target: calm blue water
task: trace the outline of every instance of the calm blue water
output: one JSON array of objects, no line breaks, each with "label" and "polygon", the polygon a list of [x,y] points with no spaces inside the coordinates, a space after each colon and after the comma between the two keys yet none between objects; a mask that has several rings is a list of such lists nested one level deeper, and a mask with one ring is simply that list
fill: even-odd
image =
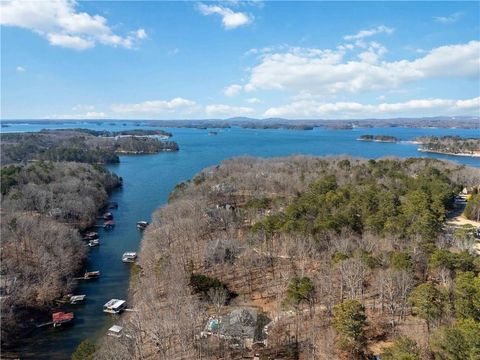
[{"label": "calm blue water", "polygon": [[[108,168],[124,178],[124,188],[113,192],[110,199],[119,203],[118,209],[112,211],[117,224],[113,231],[100,231],[101,247],[92,249],[87,266],[88,270],[100,270],[102,275],[98,281],[81,283],[75,293],[87,295],[87,304],[73,307],[77,320],[73,327],[63,329],[43,328],[36,332],[19,351],[24,359],[68,359],[79,342],[86,338],[98,339],[114,321],[115,317],[102,313],[102,305],[111,298],[127,298],[130,265],[121,262],[122,252],[138,250],[142,235],[134,226],[138,220],[149,220],[153,211],[166,202],[169,194],[176,184],[192,177],[203,168],[217,164],[227,158],[243,155],[270,157],[296,154],[325,155],[347,154],[360,157],[375,158],[386,156],[409,157],[425,156],[446,159],[473,166],[480,167],[480,159],[419,153],[416,145],[405,143],[384,143],[362,142],[356,140],[361,134],[377,134],[392,135],[406,141],[420,135],[456,135],[480,138],[479,130],[388,128],[342,130],[336,131],[317,128],[311,131],[281,130],[255,130],[235,128],[218,130],[218,136],[208,135],[208,130],[166,128],[180,145],[180,151],[176,153],[164,153],[153,155],[121,156],[121,163]],[[150,128],[146,126],[137,127],[130,123],[123,127],[123,121],[112,126],[107,123],[100,125],[88,123],[70,122],[62,125],[16,125],[6,128],[2,128],[2,132],[25,131],[37,131],[43,128],[66,128],[81,127],[93,129],[118,130],[133,128]]]}]

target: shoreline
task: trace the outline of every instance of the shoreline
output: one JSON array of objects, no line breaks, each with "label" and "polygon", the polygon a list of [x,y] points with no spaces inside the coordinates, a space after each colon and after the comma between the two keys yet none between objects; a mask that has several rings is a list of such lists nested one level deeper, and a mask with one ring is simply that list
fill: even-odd
[{"label": "shoreline", "polygon": [[[68,302],[64,304],[57,302],[64,296],[75,293],[76,289],[80,286],[80,283],[75,275],[82,275],[86,270],[86,266],[91,256],[90,251],[87,251],[82,259],[72,271],[73,277],[68,278],[68,283],[63,290],[60,298],[52,299],[54,300],[39,307],[31,306],[26,306],[18,310],[21,314],[21,324],[16,331],[13,339],[8,339],[8,342],[2,344],[2,350],[5,350],[10,355],[15,358],[20,358],[22,346],[37,332],[43,331],[38,327],[39,323],[48,322],[51,318],[51,312],[60,311],[69,306]],[[98,222],[98,218],[103,212],[107,210],[113,192],[123,187],[123,181],[115,172],[110,172],[118,177],[118,183],[114,186],[110,188],[105,188],[108,197],[102,202],[97,204],[94,217],[91,221],[83,223],[68,223],[58,222],[77,232],[83,238],[82,234],[89,229],[93,229]],[[37,213],[38,216],[45,216],[45,214]],[[103,166],[107,164],[98,164]]]},{"label": "shoreline", "polygon": [[420,148],[418,148],[417,151],[427,153],[432,153],[445,155],[456,156],[480,158],[480,153],[453,153],[440,151],[436,150],[432,150]]},{"label": "shoreline", "polygon": [[358,141],[369,142],[387,143],[397,143],[400,141],[398,140],[387,140],[369,139],[364,139],[359,138],[355,139]]}]

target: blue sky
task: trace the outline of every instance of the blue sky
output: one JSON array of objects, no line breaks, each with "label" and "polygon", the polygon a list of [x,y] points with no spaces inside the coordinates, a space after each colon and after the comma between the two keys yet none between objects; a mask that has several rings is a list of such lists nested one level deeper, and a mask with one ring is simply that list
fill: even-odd
[{"label": "blue sky", "polygon": [[50,118],[81,119],[113,118],[118,119],[189,119],[245,116],[262,118],[277,117],[296,119],[383,118],[400,116],[479,115],[480,89],[480,2],[290,2],[234,1],[212,2],[105,2],[42,1],[32,2],[15,0],[1,2],[1,118],[6,119]]}]

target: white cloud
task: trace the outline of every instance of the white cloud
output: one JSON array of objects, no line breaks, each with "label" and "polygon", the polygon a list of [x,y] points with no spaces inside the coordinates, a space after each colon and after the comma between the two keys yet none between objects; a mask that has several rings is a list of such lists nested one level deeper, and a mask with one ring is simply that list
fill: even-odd
[{"label": "white cloud", "polygon": [[84,50],[95,46],[95,42],[92,40],[86,39],[79,36],[73,36],[65,34],[52,33],[46,35],[48,40],[51,45],[57,46],[79,50]]},{"label": "white cloud", "polygon": [[262,57],[259,64],[251,69],[250,78],[244,89],[249,92],[259,89],[267,90],[272,89],[309,93],[313,95],[332,94],[343,92],[355,93],[367,91],[386,89],[394,89],[402,84],[429,78],[466,77],[476,79],[480,74],[480,41],[474,40],[464,44],[442,46],[431,50],[423,56],[414,60],[380,61],[381,56],[387,50],[377,43],[370,43],[368,49],[359,55],[359,60],[345,60],[346,49],[340,47],[335,50],[294,48],[287,51],[267,54]]},{"label": "white cloud", "polygon": [[236,84],[234,84],[229,86],[224,89],[224,93],[226,96],[231,97],[235,96],[241,91],[242,87],[243,86]]},{"label": "white cloud", "polygon": [[174,49],[170,49],[168,52],[168,55],[173,56],[179,53],[180,51],[180,49],[178,48],[172,48]]},{"label": "white cloud", "polygon": [[254,109],[247,107],[238,107],[220,104],[214,104],[210,105],[207,105],[205,109],[206,115],[210,116],[231,117],[251,115],[255,113]]},{"label": "white cloud", "polygon": [[118,104],[112,105],[112,111],[119,113],[148,113],[152,114],[173,113],[177,111],[186,110],[196,105],[196,102],[182,98],[178,97],[171,100],[157,100],[145,101],[140,103],[122,104]]},{"label": "white cloud", "polygon": [[237,27],[249,25],[253,20],[253,16],[242,12],[235,12],[228,8],[216,5],[208,5],[201,3],[198,5],[198,9],[204,16],[215,14],[222,16],[222,23],[225,29],[229,30],[237,28]]},{"label": "white cloud", "polygon": [[247,101],[247,103],[254,104],[259,104],[263,102],[259,99],[254,97],[253,98],[249,98],[245,101]]},{"label": "white cloud", "polygon": [[353,40],[359,40],[379,34],[383,33],[388,34],[394,33],[394,29],[383,25],[381,25],[374,28],[359,31],[359,32],[353,35],[348,35],[344,36],[344,39],[348,41]]},{"label": "white cloud", "polygon": [[102,112],[85,112],[87,113],[75,114],[61,114],[57,115],[47,116],[47,118],[54,119],[62,119],[75,120],[79,120],[86,119],[84,120],[95,119],[101,119],[106,118],[106,113]]},{"label": "white cloud", "polygon": [[145,30],[146,29],[141,28],[137,30],[136,30],[135,34],[138,39],[143,39],[147,38],[147,34]]},{"label": "white cloud", "polygon": [[346,102],[324,103],[313,101],[298,101],[282,106],[269,108],[264,115],[266,117],[277,117],[281,116],[293,118],[312,118],[316,117],[345,118],[377,117],[381,118],[408,115],[413,116],[458,115],[478,115],[480,112],[480,97],[463,100],[441,99],[418,99],[395,103],[365,104],[354,102]]},{"label": "white cloud", "polygon": [[17,72],[22,73],[26,72],[26,68],[22,66],[17,66],[16,69]]},{"label": "white cloud", "polygon": [[462,12],[456,12],[448,16],[440,16],[434,17],[434,20],[437,22],[444,24],[454,23],[461,19],[464,15],[464,13]]},{"label": "white cloud", "polygon": [[146,37],[147,35],[144,29],[139,29],[126,36],[117,36],[107,24],[107,19],[99,15],[91,15],[85,12],[76,11],[77,3],[73,0],[51,0],[33,1],[12,0],[0,2],[1,17],[0,24],[6,26],[14,26],[28,29],[47,39],[51,45],[78,50],[83,50],[94,47],[97,43],[115,47],[132,48],[137,41]]}]

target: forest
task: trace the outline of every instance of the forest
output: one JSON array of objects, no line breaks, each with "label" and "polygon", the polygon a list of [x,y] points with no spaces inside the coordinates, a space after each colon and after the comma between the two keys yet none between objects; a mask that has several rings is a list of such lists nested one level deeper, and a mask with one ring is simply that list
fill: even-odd
[{"label": "forest", "polygon": [[126,335],[119,338],[106,337],[93,351],[96,359],[237,359],[255,356],[260,359],[368,359],[375,355],[387,360],[477,359],[480,352],[480,260],[473,247],[477,240],[472,227],[451,227],[445,221],[457,195],[463,188],[478,189],[480,182],[480,170],[444,161],[423,158],[367,160],[341,157],[323,158],[297,156],[273,159],[235,158],[203,171],[191,180],[178,185],[170,197],[169,203],[157,211],[143,238],[139,261],[132,269],[129,303],[136,310],[123,316],[120,322]]},{"label": "forest", "polygon": [[153,136],[160,136],[167,139],[171,134],[162,130],[128,130],[115,132],[99,131],[84,129],[69,129],[67,130],[43,130],[39,132],[9,133],[2,134],[1,153],[2,164],[16,163],[41,160],[58,162],[65,161],[95,164],[119,163],[119,154],[149,154],[164,151],[179,151],[178,143],[171,141],[162,141]]},{"label": "forest", "polygon": [[74,285],[73,277],[80,271],[86,256],[86,249],[79,232],[89,227],[95,222],[98,211],[107,204],[109,191],[121,185],[121,179],[99,166],[95,165],[38,161],[24,165],[9,165],[1,167],[1,282],[2,346],[8,347],[34,327],[39,319],[44,319],[56,300],[70,291]]},{"label": "forest", "polygon": [[432,136],[430,137],[419,137],[413,140],[421,144],[420,151],[433,152],[457,155],[457,154],[466,155],[480,156],[480,138],[464,138],[457,136],[450,136],[436,137]]}]

